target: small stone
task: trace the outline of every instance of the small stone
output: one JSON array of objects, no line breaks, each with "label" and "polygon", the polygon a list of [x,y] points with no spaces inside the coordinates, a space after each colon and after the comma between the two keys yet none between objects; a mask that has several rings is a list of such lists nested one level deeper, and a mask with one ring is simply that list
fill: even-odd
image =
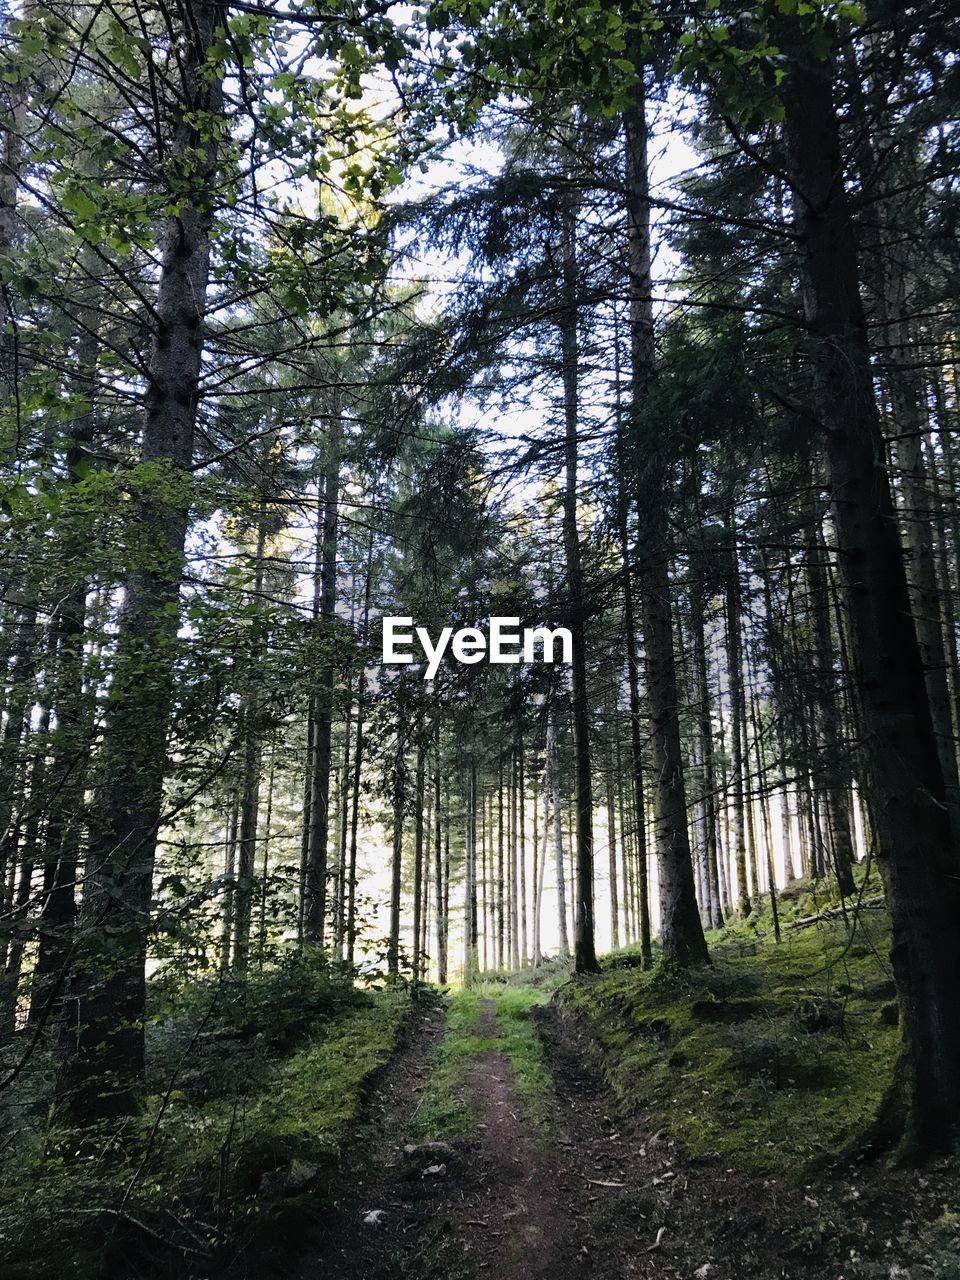
[{"label": "small stone", "polygon": [[297,1195],[307,1190],[316,1181],[319,1171],[318,1166],[297,1159],[293,1159],[287,1171],[283,1181],[283,1190],[286,1195]]},{"label": "small stone", "polygon": [[447,1168],[446,1164],[436,1164],[424,1168],[421,1176],[425,1177],[436,1176],[442,1176],[446,1174]]},{"label": "small stone", "polygon": [[442,1142],[426,1142],[421,1144],[407,1144],[403,1149],[404,1159],[411,1164],[432,1163],[448,1163],[455,1159],[456,1152],[449,1144]]}]

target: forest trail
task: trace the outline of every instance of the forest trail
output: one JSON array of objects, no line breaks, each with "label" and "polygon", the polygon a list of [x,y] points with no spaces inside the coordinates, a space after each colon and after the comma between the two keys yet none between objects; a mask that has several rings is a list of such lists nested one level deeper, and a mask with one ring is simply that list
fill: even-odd
[{"label": "forest trail", "polygon": [[[415,1032],[371,1104],[374,1130],[357,1145],[374,1153],[345,1174],[327,1246],[295,1274],[302,1280],[480,1280],[531,1280],[552,1275],[562,1280],[650,1280],[685,1276],[693,1280],[765,1280],[784,1276],[835,1280],[836,1272],[804,1247],[821,1222],[820,1202],[811,1190],[778,1178],[763,1178],[686,1157],[672,1141],[637,1121],[617,1117],[605,1088],[590,1070],[575,1028],[551,1004],[530,1003],[519,1030],[537,1045],[548,1071],[548,1095],[533,1099],[518,1078],[517,1058],[493,998],[480,998],[455,1087],[469,1120],[463,1132],[434,1141],[424,1134],[422,1115],[436,1099],[444,1047],[450,1035],[435,1013]],[[834,1185],[852,1209],[867,1186]],[[873,1202],[883,1218],[887,1206]]]},{"label": "forest trail", "polygon": [[[469,1106],[476,1119],[478,1139],[471,1193],[452,1205],[457,1211],[452,1224],[467,1253],[504,1280],[557,1275],[572,1262],[574,1249],[565,1185],[557,1167],[556,1152],[531,1126],[517,1088],[510,1060],[501,1050],[491,1049],[477,1055],[465,1076],[464,1087]],[[484,999],[475,1031],[481,1039],[498,1039],[496,1004]]]}]

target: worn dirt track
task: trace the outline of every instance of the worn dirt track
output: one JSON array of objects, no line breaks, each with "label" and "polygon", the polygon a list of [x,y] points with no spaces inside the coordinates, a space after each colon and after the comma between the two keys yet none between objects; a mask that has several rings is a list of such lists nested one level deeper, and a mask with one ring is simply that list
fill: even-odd
[{"label": "worn dirt track", "polygon": [[[564,1280],[648,1280],[681,1277],[697,1280],[841,1280],[867,1273],[837,1269],[836,1250],[817,1246],[817,1233],[841,1205],[854,1240],[871,1241],[882,1256],[883,1234],[903,1225],[906,1196],[918,1204],[909,1174],[853,1172],[824,1188],[802,1187],[787,1178],[763,1178],[724,1168],[716,1161],[693,1161],[643,1120],[617,1118],[606,1090],[590,1069],[588,1048],[551,1003],[533,1011],[556,1087],[548,1133],[538,1132],[525,1116],[507,1057],[496,1050],[475,1057],[463,1080],[465,1099],[476,1120],[474,1135],[454,1143],[448,1152],[411,1159],[404,1154],[418,1100],[430,1077],[431,1053],[443,1032],[440,1014],[428,1016],[393,1063],[371,1103],[371,1121],[358,1139],[356,1166],[344,1168],[323,1248],[303,1261],[295,1280],[532,1280],[549,1276]],[[496,1012],[488,1001],[476,1031],[486,1039],[496,1038]],[[880,1274],[921,1279],[933,1272],[885,1268]],[[935,1213],[934,1195],[918,1213]]]}]

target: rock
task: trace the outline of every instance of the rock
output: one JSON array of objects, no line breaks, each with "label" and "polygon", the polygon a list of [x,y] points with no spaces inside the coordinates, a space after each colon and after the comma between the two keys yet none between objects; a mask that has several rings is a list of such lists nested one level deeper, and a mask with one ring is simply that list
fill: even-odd
[{"label": "rock", "polygon": [[287,1170],[283,1180],[283,1194],[288,1195],[295,1195],[300,1194],[309,1189],[315,1182],[319,1173],[318,1166],[294,1158]]},{"label": "rock", "polygon": [[406,1163],[413,1164],[431,1164],[448,1163],[456,1159],[456,1153],[451,1145],[443,1142],[427,1142],[420,1144],[406,1144],[403,1149],[403,1156]]},{"label": "rock", "polygon": [[364,1211],[362,1218],[364,1226],[376,1227],[380,1226],[384,1221],[386,1217],[386,1211],[379,1209]]},{"label": "rock", "polygon": [[280,1170],[272,1170],[263,1174],[260,1180],[257,1195],[266,1198],[277,1198],[282,1194],[284,1182],[284,1172]]},{"label": "rock", "polygon": [[421,1177],[442,1176],[446,1174],[447,1168],[446,1164],[437,1164],[426,1167],[422,1171]]}]

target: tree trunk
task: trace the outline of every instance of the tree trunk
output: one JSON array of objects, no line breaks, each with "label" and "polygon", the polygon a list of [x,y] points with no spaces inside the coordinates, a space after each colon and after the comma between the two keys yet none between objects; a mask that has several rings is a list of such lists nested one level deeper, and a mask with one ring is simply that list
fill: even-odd
[{"label": "tree trunk", "polygon": [[468,785],[465,866],[465,911],[464,934],[464,985],[469,986],[475,980],[477,972],[478,914],[477,910],[476,851],[477,824],[476,819],[477,789],[477,774],[475,762],[471,759],[469,768]]},{"label": "tree trunk", "polygon": [[437,965],[437,977],[438,985],[443,986],[447,981],[447,954],[448,936],[444,889],[444,877],[442,827],[440,745],[439,723],[437,724],[436,757],[434,780],[434,820],[435,906]]},{"label": "tree trunk", "polygon": [[[669,498],[669,462],[663,455],[663,445],[643,436],[639,504],[644,518],[643,543],[650,550],[641,579],[641,601],[650,711],[661,910],[661,938],[665,959],[680,965],[704,963],[709,959],[697,906],[689,840],[672,623],[672,590],[669,571],[669,536],[662,509]],[[655,368],[653,330],[649,179],[647,155],[647,129],[642,67],[639,63],[634,103],[625,116],[627,215],[631,345],[632,431],[639,438],[649,387]]]},{"label": "tree trunk", "polygon": [[240,804],[239,793],[235,793],[232,799],[229,819],[226,831],[224,854],[223,899],[220,940],[219,967],[221,974],[225,974],[229,971],[231,960],[231,943],[233,936],[236,860],[239,830]]},{"label": "tree trunk", "polygon": [[834,667],[834,650],[830,620],[830,597],[825,558],[827,554],[815,510],[812,506],[809,514],[806,568],[812,616],[814,675],[819,711],[819,740],[822,757],[822,774],[827,828],[834,872],[842,897],[850,897],[854,894],[853,865],[855,860],[848,799],[849,779],[843,764],[845,753]]},{"label": "tree trunk", "polygon": [[575,828],[576,865],[575,932],[575,971],[582,973],[598,972],[595,948],[593,844],[593,808],[589,729],[589,708],[586,669],[585,611],[578,518],[578,451],[577,436],[579,420],[578,282],[575,249],[576,224],[574,210],[568,197],[563,210],[563,303],[560,322],[563,371],[565,482],[563,492],[563,534],[566,573],[567,615],[572,639],[572,706],[574,735],[576,823]]},{"label": "tree trunk", "polygon": [[[326,920],[329,806],[334,688],[336,664],[333,654],[324,652],[320,656],[321,668],[315,687],[315,698],[309,829],[305,883],[304,936],[306,941],[323,946]],[[329,455],[323,490],[323,507],[318,530],[318,562],[320,583],[319,610],[320,635],[332,646],[337,594],[336,565],[339,525],[340,445],[342,430],[342,409],[338,403],[332,410],[328,443]]]},{"label": "tree trunk", "polygon": [[415,772],[414,856],[414,869],[413,882],[414,892],[413,915],[413,942],[412,977],[415,984],[419,982],[421,977],[421,927],[424,908],[423,891],[425,784],[426,750],[424,744],[421,740],[417,746]]},{"label": "tree trunk", "polygon": [[921,1151],[951,1148],[960,1136],[960,951],[960,859],[954,844],[938,743],[930,712],[923,661],[910,612],[910,597],[877,409],[859,285],[854,223],[845,188],[838,122],[832,99],[832,61],[816,57],[800,35],[799,20],[782,20],[775,35],[789,57],[781,90],[801,257],[803,305],[812,341],[810,352],[834,506],[840,561],[847,592],[855,670],[879,863],[886,885],[893,930],[892,962],[899,992],[904,1040],[899,1072],[907,1106],[907,1139]]},{"label": "tree trunk", "polygon": [[391,784],[392,822],[391,884],[390,919],[387,958],[388,973],[395,978],[399,974],[403,837],[406,796],[406,729],[402,681],[398,702],[397,730]]},{"label": "tree trunk", "polygon": [[567,919],[561,807],[559,777],[559,765],[555,731],[552,718],[548,718],[547,729],[547,766],[550,776],[558,902],[559,948],[561,957],[565,959],[570,955]]},{"label": "tree trunk", "polygon": [[197,0],[182,42],[174,126],[167,163],[190,161],[192,191],[181,198],[177,215],[167,218],[161,243],[154,332],[147,368],[146,406],[141,458],[166,474],[138,504],[137,518],[154,558],[130,574],[118,623],[115,666],[100,762],[100,783],[93,803],[83,914],[86,942],[76,968],[70,999],[74,1020],[66,1043],[67,1057],[58,1084],[58,1099],[75,1121],[83,1123],[139,1108],[144,1071],[145,964],[155,850],[161,814],[178,624],[178,600],[188,515],[185,487],[193,457],[205,305],[210,260],[211,192],[216,190],[217,133],[222,111],[221,72],[208,59],[221,11],[219,4]]},{"label": "tree trunk", "polygon": [[746,823],[745,816],[743,727],[744,723],[744,692],[741,635],[740,579],[735,526],[731,519],[727,524],[727,534],[730,539],[730,558],[726,588],[726,612],[728,671],[730,693],[732,810],[733,814],[733,839],[739,913],[743,918],[751,913],[751,900],[747,869]]},{"label": "tree trunk", "polygon": [[[244,973],[248,967],[250,934],[256,865],[256,850],[259,816],[259,796],[262,767],[262,748],[258,718],[260,701],[254,675],[251,685],[244,693],[242,711],[244,726],[244,758],[240,810],[237,880],[235,899],[234,938],[234,966],[239,973]],[[265,504],[261,501],[258,514],[254,585],[254,601],[259,607],[263,593],[266,528]],[[254,673],[263,652],[262,633],[254,638],[252,660]],[[260,633],[262,624],[258,618],[254,624]]]}]

